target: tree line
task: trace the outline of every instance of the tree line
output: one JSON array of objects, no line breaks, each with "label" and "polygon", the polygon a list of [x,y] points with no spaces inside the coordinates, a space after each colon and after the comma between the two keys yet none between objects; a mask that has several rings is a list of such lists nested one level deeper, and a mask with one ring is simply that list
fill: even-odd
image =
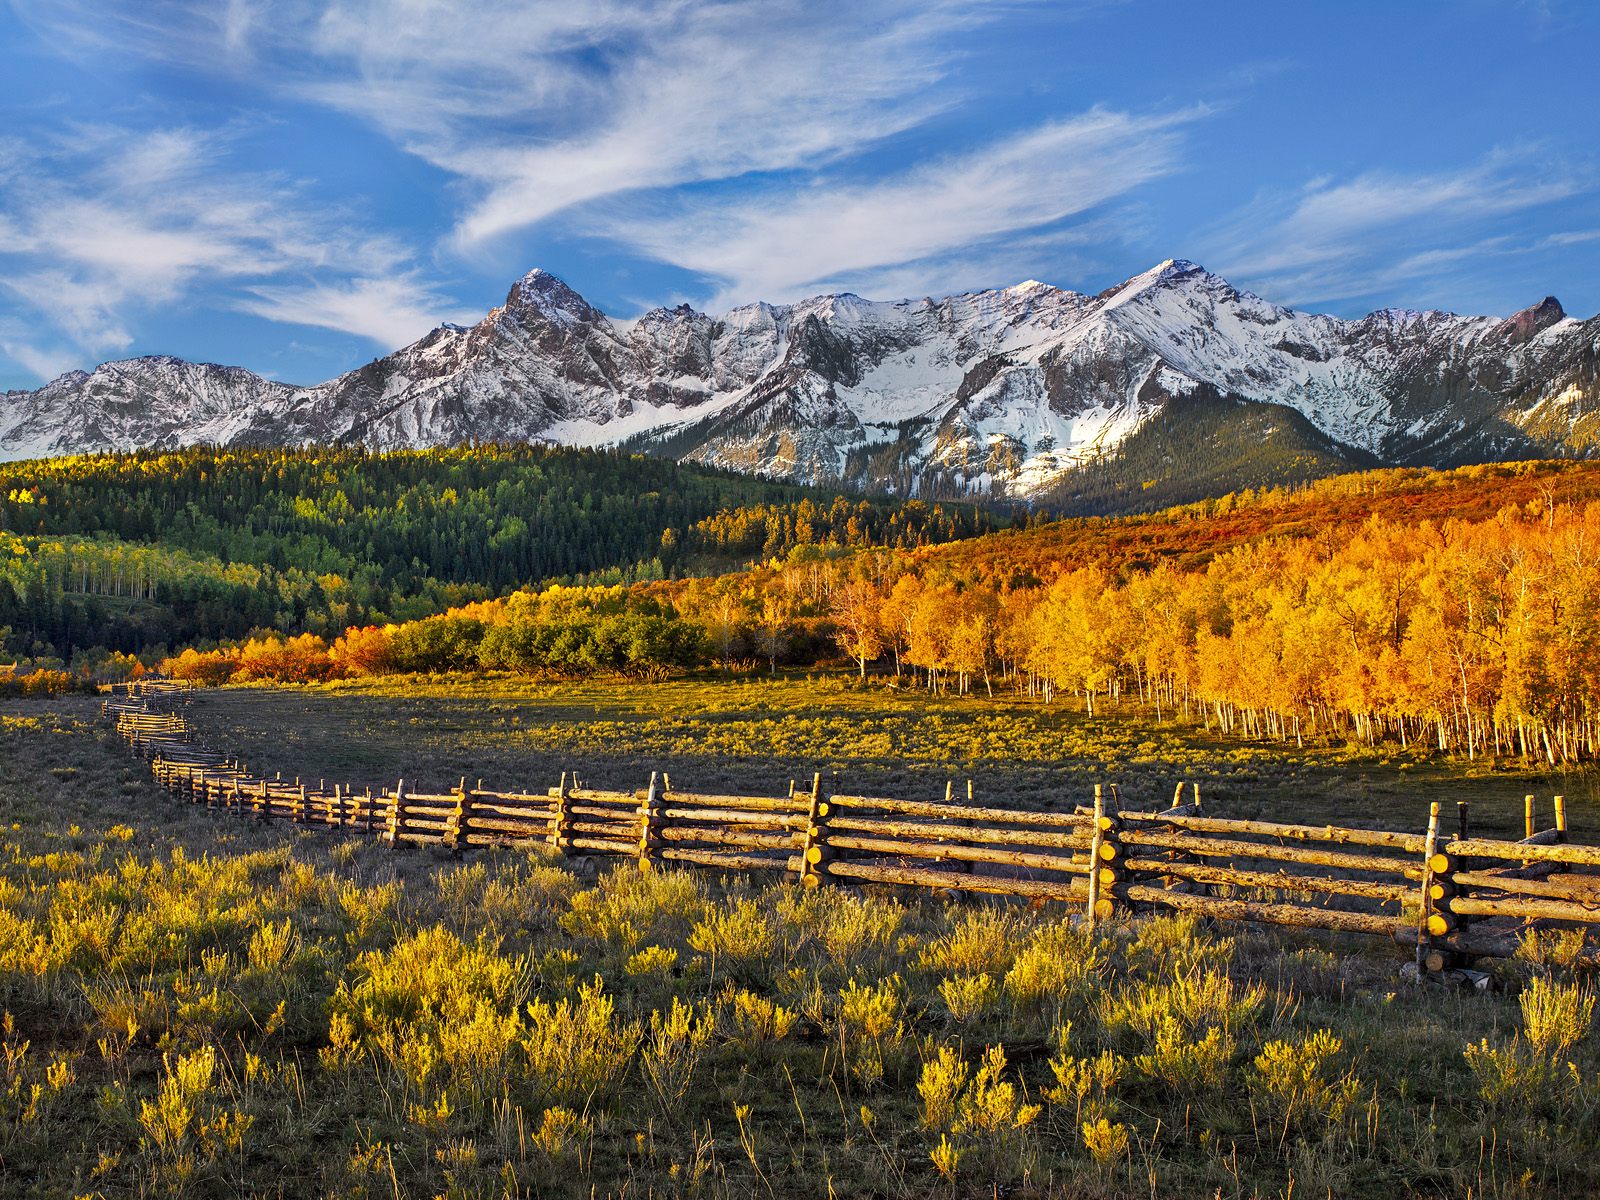
[{"label": "tree line", "polygon": [[1600,501],[1577,506],[1509,506],[1488,519],[1409,523],[1379,516],[1312,536],[1275,536],[1227,548],[1199,566],[1169,557],[1149,566],[1039,564],[1029,578],[952,572],[939,555],[805,548],[737,575],[605,588],[554,588],[466,606],[413,622],[350,629],[333,642],[302,640],[300,665],[261,666],[278,644],[186,653],[165,665],[179,675],[260,678],[324,678],[330,675],[487,669],[567,675],[617,671],[643,676],[692,667],[848,663],[859,677],[882,676],[935,693],[1020,692],[1050,703],[1066,698],[1092,713],[1108,702],[1141,704],[1159,718],[1178,714],[1228,734],[1254,738],[1391,740],[1470,756],[1520,754],[1558,763],[1592,759],[1600,752]]},{"label": "tree line", "polygon": [[238,640],[275,631],[334,637],[351,625],[396,623],[548,581],[628,584],[732,567],[753,558],[781,557],[800,544],[914,547],[981,533],[996,521],[977,507],[854,497],[616,452],[529,446],[483,447],[378,453],[357,449],[200,449],[66,458],[0,465],[0,528],[9,534],[0,568],[0,656],[68,662],[89,652],[148,653],[153,648]]}]

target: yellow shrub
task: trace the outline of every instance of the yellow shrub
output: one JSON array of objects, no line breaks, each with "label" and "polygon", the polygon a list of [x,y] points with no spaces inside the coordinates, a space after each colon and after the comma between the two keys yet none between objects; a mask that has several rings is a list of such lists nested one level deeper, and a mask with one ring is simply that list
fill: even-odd
[{"label": "yellow shrub", "polygon": [[754,965],[771,954],[776,946],[776,936],[767,915],[751,899],[735,899],[713,906],[705,918],[695,925],[688,939],[689,945],[699,952],[713,956],[717,962],[734,968]]},{"label": "yellow shrub", "polygon": [[1200,1037],[1178,1021],[1169,1019],[1159,1023],[1149,1052],[1133,1057],[1133,1066],[1145,1077],[1183,1094],[1196,1094],[1204,1091],[1221,1089],[1235,1049],[1233,1037],[1217,1027],[1208,1028]]},{"label": "yellow shrub", "polygon": [[351,1043],[379,1054],[421,1087],[433,1085],[482,1097],[500,1090],[523,1031],[518,1010],[528,991],[530,970],[525,958],[502,956],[492,944],[468,945],[440,926],[407,937],[387,951],[365,953],[356,965],[364,977],[353,988],[342,980],[330,1004],[330,1015],[342,1017],[354,1031]]},{"label": "yellow shrub", "polygon": [[966,913],[950,932],[925,946],[918,955],[918,966],[942,974],[1006,974],[1020,948],[1022,931],[1015,916],[1006,910],[985,908]]},{"label": "yellow shrub", "polygon": [[674,997],[667,1012],[656,1011],[651,1014],[648,1033],[640,1050],[640,1069],[668,1120],[674,1120],[693,1082],[703,1052],[710,1043],[714,1029],[714,1023],[710,1013],[703,1008],[698,1010]]},{"label": "yellow shrub", "polygon": [[43,933],[32,918],[21,916],[5,908],[0,908],[0,974],[12,973],[30,976],[43,976],[59,968],[63,960],[60,945]]},{"label": "yellow shrub", "polygon": [[1532,978],[1519,996],[1525,1036],[1536,1054],[1556,1058],[1564,1055],[1586,1036],[1591,1027],[1595,1003],[1594,997],[1575,983],[1560,984],[1543,975]]},{"label": "yellow shrub", "polygon": [[1114,1092],[1127,1067],[1126,1061],[1109,1049],[1103,1049],[1093,1058],[1078,1058],[1071,1051],[1071,1023],[1061,1028],[1057,1036],[1057,1054],[1048,1061],[1057,1086],[1044,1091],[1044,1098],[1060,1108],[1073,1107],[1073,1125],[1080,1124],[1086,1113],[1092,1120],[1113,1114],[1116,1107]]},{"label": "yellow shrub", "polygon": [[943,1045],[935,1058],[923,1063],[917,1089],[923,1105],[922,1122],[924,1127],[937,1130],[952,1130],[956,1122],[958,1101],[969,1080],[970,1068],[955,1048]]},{"label": "yellow shrub", "polygon": [[703,884],[699,878],[686,872],[615,870],[603,876],[595,889],[575,893],[571,898],[569,911],[560,918],[560,926],[569,932],[630,953],[648,941],[666,941],[678,926],[695,922],[707,908]]},{"label": "yellow shrub", "polygon": [[625,972],[629,977],[651,976],[665,978],[678,963],[679,953],[676,949],[655,945],[650,945],[630,956],[625,965]]},{"label": "yellow shrub", "polygon": [[564,998],[553,1004],[538,998],[526,1007],[527,1024],[521,1043],[528,1067],[545,1099],[572,1105],[581,1110],[595,1102],[611,1098],[641,1037],[638,1023],[617,1021],[614,1002],[598,977],[590,984],[580,987],[575,1001]]},{"label": "yellow shrub", "polygon": [[874,984],[862,984],[852,979],[840,993],[836,1014],[836,1031],[841,1049],[854,1075],[866,1087],[876,1086],[884,1078],[889,1054],[899,1048],[905,1035],[904,1014],[904,985],[897,974]]},{"label": "yellow shrub", "polygon": [[1321,1029],[1298,1041],[1274,1040],[1267,1042],[1253,1064],[1252,1087],[1264,1096],[1267,1108],[1281,1124],[1337,1123],[1342,1120],[1356,1099],[1360,1086],[1356,1079],[1335,1069],[1343,1047],[1342,1041],[1329,1030]]},{"label": "yellow shrub", "polygon": [[796,1013],[763,996],[745,989],[730,990],[724,993],[717,1011],[717,1027],[720,1033],[744,1052],[749,1053],[787,1037],[797,1021]]},{"label": "yellow shrub", "polygon": [[1089,980],[1104,964],[1104,958],[1095,945],[1088,943],[1077,931],[1063,924],[1034,931],[1019,951],[1003,980],[1003,989],[1012,1006],[1020,1008],[1049,1003],[1063,1005],[1087,990]]},{"label": "yellow shrub", "polygon": [[592,1132],[591,1124],[571,1109],[559,1106],[545,1109],[538,1129],[533,1134],[533,1143],[550,1158],[563,1158],[576,1146],[589,1137]]},{"label": "yellow shrub", "polygon": [[992,1014],[997,1007],[999,990],[993,976],[986,974],[953,976],[942,981],[937,989],[952,1020],[958,1023],[980,1020]]},{"label": "yellow shrub", "polygon": [[1129,1146],[1129,1133],[1127,1127],[1120,1123],[1112,1123],[1103,1117],[1093,1123],[1085,1122],[1081,1127],[1083,1142],[1092,1159],[1102,1167],[1110,1166],[1126,1157]]}]

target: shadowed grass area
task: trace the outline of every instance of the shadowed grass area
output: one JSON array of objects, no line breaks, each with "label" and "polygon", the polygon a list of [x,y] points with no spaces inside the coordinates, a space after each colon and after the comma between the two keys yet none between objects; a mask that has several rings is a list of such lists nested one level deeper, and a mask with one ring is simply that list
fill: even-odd
[{"label": "shadowed grass area", "polygon": [[[1467,1195],[1576,1197],[1600,1190],[1600,1040],[1593,1028],[1594,983],[1560,965],[1572,947],[1549,940],[1497,968],[1495,992],[1401,985],[1393,946],[1321,935],[1210,926],[1187,918],[1138,919],[1086,931],[1057,906],[956,901],[844,888],[813,891],[512,850],[466,855],[391,851],[370,840],[212,815],[158,794],[82,698],[0,704],[0,1153],[7,1196],[742,1197]],[[569,729],[603,747],[571,693],[532,731],[508,720],[544,710],[492,686],[455,714],[455,734],[421,722],[431,696],[228,692],[193,705],[218,726],[272,715],[259,748],[362,756],[468,735],[462,754],[482,753],[470,706],[504,705],[508,737]],[[685,686],[680,702],[724,696],[723,720],[845,720],[851,698],[797,684],[794,710],[733,704],[738,688]],[[603,711],[607,730],[686,720],[638,691]],[[620,772],[655,743],[623,741],[607,761]],[[738,777],[763,763],[754,746],[725,766]],[[404,703],[390,725],[363,706]],[[510,765],[518,749],[487,738],[488,751]]]},{"label": "shadowed grass area", "polygon": [[970,778],[979,804],[1059,808],[1089,801],[1094,783],[1116,783],[1129,807],[1163,807],[1179,781],[1200,783],[1207,807],[1225,816],[1422,829],[1430,800],[1444,803],[1446,828],[1454,828],[1457,800],[1468,800],[1475,832],[1521,836],[1523,794],[1537,792],[1546,824],[1551,793],[1567,794],[1574,830],[1600,834],[1600,777],[1394,751],[1252,743],[1211,735],[1197,722],[1156,722],[1134,709],[1088,717],[1070,702],[926,695],[832,677],[687,680],[642,684],[614,681],[539,683],[513,677],[367,679],[300,688],[233,688],[203,693],[190,714],[214,746],[238,752],[255,769],[373,785],[403,778],[422,787],[480,778],[499,788],[548,788],[570,769],[598,787],[641,787],[652,770],[667,770],[679,788],[775,795],[820,770],[827,790],[926,798],[941,796],[948,780],[962,796]]}]

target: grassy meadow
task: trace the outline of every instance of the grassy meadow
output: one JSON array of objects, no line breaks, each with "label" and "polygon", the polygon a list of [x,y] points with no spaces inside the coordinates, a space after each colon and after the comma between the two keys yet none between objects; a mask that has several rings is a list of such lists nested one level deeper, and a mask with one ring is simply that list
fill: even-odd
[{"label": "grassy meadow", "polygon": [[[1600,1192],[1600,1039],[1593,1030],[1593,981],[1572,977],[1556,939],[1498,967],[1491,992],[1401,984],[1398,951],[1384,944],[1165,918],[1080,929],[1058,908],[775,885],[506,850],[452,859],[441,851],[394,852],[357,837],[252,823],[173,804],[121,751],[87,697],[0,704],[0,1191],[17,1196],[639,1197],[852,1196],[1572,1196]],[[910,795],[972,775],[981,799],[1066,804],[1096,778],[1118,780],[1131,801],[1158,798],[1176,776],[1201,779],[1217,807],[1395,822],[1397,800],[1501,795],[1503,817],[1529,780],[1347,753],[1218,748],[1190,728],[1139,729],[1070,712],[884,695],[820,681],[545,687],[492,681],[206,693],[190,715],[252,762],[361,778],[529,778],[576,768],[600,783],[635,783],[653,765],[697,786],[774,791],[813,768]]]},{"label": "grassy meadow", "polygon": [[568,770],[597,787],[642,788],[652,770],[665,770],[679,789],[776,795],[822,771],[825,790],[920,799],[940,798],[948,781],[962,797],[969,779],[981,805],[1069,809],[1090,799],[1095,783],[1116,784],[1128,807],[1165,807],[1179,781],[1200,783],[1205,804],[1219,816],[1423,829],[1430,801],[1441,801],[1452,829],[1458,800],[1467,800],[1475,832],[1521,836],[1523,795],[1535,792],[1547,824],[1552,793],[1566,794],[1574,830],[1600,832],[1600,777],[1593,772],[1447,758],[1420,748],[1311,745],[1223,737],[1196,721],[1154,721],[1148,708],[1104,706],[1091,718],[1073,698],[1046,703],[1009,692],[961,697],[831,675],[754,675],[637,683],[614,679],[542,682],[514,676],[376,677],[297,687],[234,687],[210,691],[188,713],[209,744],[235,752],[255,770],[376,786],[404,778],[416,789],[452,787],[462,776],[504,789],[550,787]]}]

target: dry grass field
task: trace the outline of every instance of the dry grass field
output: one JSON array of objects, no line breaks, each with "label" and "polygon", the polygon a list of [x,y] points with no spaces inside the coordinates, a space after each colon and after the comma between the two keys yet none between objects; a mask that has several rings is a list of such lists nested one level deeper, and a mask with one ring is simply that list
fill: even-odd
[{"label": "dry grass field", "polygon": [[[1062,910],[840,888],[812,892],[697,874],[549,859],[541,852],[395,852],[367,840],[217,816],[169,801],[123,753],[86,697],[0,705],[0,1173],[7,1196],[722,1197],[769,1196],[1578,1196],[1600,1191],[1600,1041],[1593,1029],[1594,983],[1561,965],[1572,946],[1547,938],[1496,969],[1491,991],[1402,984],[1391,945],[1162,918],[1081,930]],[[1192,729],[1148,730],[1056,711],[925,701],[803,681],[554,688],[487,681],[205,694],[189,715],[252,762],[380,781],[392,772],[448,783],[461,774],[536,782],[573,767],[604,783],[635,783],[654,766],[695,784],[776,791],[812,769],[848,773],[861,787],[917,795],[972,775],[986,799],[1065,804],[1096,779],[1118,779],[1130,800],[1160,799],[1176,774],[1200,780],[1218,807],[1404,824],[1401,807],[1466,793],[1505,824],[1521,791],[1567,786],[1580,832],[1595,812],[1575,783],[1344,753],[1214,748]]]},{"label": "dry grass field", "polygon": [[1214,736],[1197,722],[1155,721],[1132,705],[1086,716],[1074,700],[1041,701],[999,693],[993,699],[893,689],[835,676],[709,678],[640,683],[617,680],[539,682],[516,676],[363,678],[301,687],[237,687],[209,691],[189,714],[212,745],[235,752],[255,769],[373,785],[404,778],[416,787],[453,785],[462,775],[503,787],[550,787],[568,770],[599,787],[640,788],[653,770],[667,770],[681,789],[779,795],[820,770],[826,790],[922,799],[941,797],[948,781],[962,795],[970,778],[980,804],[1051,808],[1088,802],[1094,783],[1116,783],[1128,807],[1164,807],[1178,781],[1200,782],[1207,807],[1218,815],[1422,829],[1431,800],[1442,802],[1453,823],[1457,800],[1467,800],[1475,832],[1521,837],[1523,795],[1536,793],[1548,824],[1550,795],[1566,794],[1575,830],[1600,838],[1600,777],[1594,773],[1446,758],[1417,749],[1311,746]]}]

